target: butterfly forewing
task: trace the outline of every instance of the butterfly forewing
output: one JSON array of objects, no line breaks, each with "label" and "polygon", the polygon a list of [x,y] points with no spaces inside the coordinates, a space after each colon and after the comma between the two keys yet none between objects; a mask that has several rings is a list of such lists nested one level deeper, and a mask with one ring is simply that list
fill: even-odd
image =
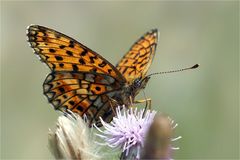
[{"label": "butterfly forewing", "polygon": [[154,29],[149,32],[145,33],[142,37],[135,42],[130,49],[124,56],[117,65],[116,67],[127,80],[130,83],[137,78],[144,77],[146,74],[152,62],[156,50],[158,38],[158,33],[157,29]]},{"label": "butterfly forewing", "polygon": [[101,56],[87,47],[73,39],[61,33],[51,29],[41,26],[36,25],[28,26],[27,34],[29,43],[34,50],[37,55],[41,58],[41,60],[47,64],[51,70],[56,71],[83,71],[88,72],[92,71],[97,73],[101,73],[108,74],[115,78],[116,78],[120,81],[124,82],[125,80],[124,78],[115,67]]}]

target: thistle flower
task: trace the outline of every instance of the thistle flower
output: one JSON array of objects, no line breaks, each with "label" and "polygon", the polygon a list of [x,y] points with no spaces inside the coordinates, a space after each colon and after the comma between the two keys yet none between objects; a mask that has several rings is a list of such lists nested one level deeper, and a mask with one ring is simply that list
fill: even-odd
[{"label": "thistle flower", "polygon": [[98,154],[98,150],[95,145],[91,136],[93,136],[93,135],[87,126],[87,125],[84,121],[78,114],[70,112],[70,114],[66,114],[65,116],[60,116],[58,119],[56,131],[49,131],[49,148],[52,153],[56,159],[75,159],[80,160],[89,159],[87,160],[96,159],[100,159],[100,156]]},{"label": "thistle flower", "polygon": [[133,108],[127,109],[124,106],[122,107],[119,106],[116,110],[116,117],[113,118],[112,122],[108,124],[101,119],[100,119],[102,124],[105,129],[104,131],[95,126],[97,129],[101,134],[96,134],[105,141],[106,145],[110,146],[112,148],[121,148],[122,152],[121,159],[140,159],[140,150],[143,148],[145,136],[147,131],[153,120],[156,113],[156,111],[152,111],[148,110],[144,113],[144,111],[142,108],[139,112],[136,107],[134,110]]}]

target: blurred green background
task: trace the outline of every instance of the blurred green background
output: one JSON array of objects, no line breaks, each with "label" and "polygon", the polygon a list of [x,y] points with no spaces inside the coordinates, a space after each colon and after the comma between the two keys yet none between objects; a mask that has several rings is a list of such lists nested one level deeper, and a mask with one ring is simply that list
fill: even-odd
[{"label": "blurred green background", "polygon": [[174,158],[179,159],[238,159],[239,155],[239,70],[238,66],[239,56],[239,1],[220,2],[166,2],[162,1],[156,2],[46,2],[21,2],[1,1],[1,159],[48,159],[52,157],[47,148],[47,138],[48,128],[53,128],[59,114],[55,112],[42,94],[42,83],[50,70],[38,60],[26,42],[25,28],[31,24],[37,24],[53,28],[70,36],[81,42],[97,52],[114,64],[119,60],[132,44],[136,40],[149,29],[157,28],[161,31],[156,56],[148,73],[170,70],[190,66],[196,63],[202,64],[198,70],[157,76],[152,77],[145,90],[148,97],[152,97],[154,109],[169,114],[179,125],[175,134],[184,137],[175,144],[182,149],[175,152]]}]

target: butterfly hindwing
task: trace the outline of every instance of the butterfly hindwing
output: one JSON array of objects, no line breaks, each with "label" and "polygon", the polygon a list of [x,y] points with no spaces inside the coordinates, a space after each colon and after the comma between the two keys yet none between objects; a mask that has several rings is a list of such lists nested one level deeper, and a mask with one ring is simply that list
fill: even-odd
[{"label": "butterfly hindwing", "polygon": [[146,74],[152,62],[153,58],[155,54],[156,46],[157,48],[158,33],[157,29],[154,29],[149,32],[145,33],[141,38],[134,43],[130,49],[124,56],[117,65],[117,68],[121,73],[127,80],[130,83],[137,78],[144,77]]},{"label": "butterfly hindwing", "polygon": [[[99,115],[104,119],[111,119],[113,115],[112,115],[109,98],[113,98],[118,92],[121,88],[121,86],[115,79],[110,76],[102,74],[91,73],[81,72],[72,72],[61,71],[57,72],[53,72],[48,75],[43,85],[44,93],[47,97],[49,102],[54,106],[54,108],[65,112],[67,108],[81,115],[86,114],[90,123],[94,122],[99,120]],[[111,113],[110,115],[107,115],[109,112]]]}]

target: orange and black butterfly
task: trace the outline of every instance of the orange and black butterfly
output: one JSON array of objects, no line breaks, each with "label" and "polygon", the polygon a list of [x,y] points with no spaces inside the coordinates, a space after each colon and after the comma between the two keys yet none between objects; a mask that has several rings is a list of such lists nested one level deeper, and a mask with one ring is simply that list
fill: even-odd
[{"label": "orange and black butterfly", "polygon": [[152,62],[157,46],[158,32],[156,28],[144,34],[140,39],[136,41],[116,66],[113,65],[101,56],[87,47],[75,40],[63,34],[52,29],[37,25],[32,25],[27,28],[27,34],[28,40],[36,55],[40,57],[41,61],[45,63],[50,68],[51,72],[46,78],[43,84],[43,90],[48,100],[54,107],[56,109],[64,112],[68,109],[81,115],[86,114],[90,124],[98,122],[100,116],[105,122],[110,122],[114,115],[114,109],[111,103],[112,100],[116,102],[120,105],[124,104],[128,106],[133,103],[135,97],[141,89],[145,88],[149,78],[146,74]]}]

